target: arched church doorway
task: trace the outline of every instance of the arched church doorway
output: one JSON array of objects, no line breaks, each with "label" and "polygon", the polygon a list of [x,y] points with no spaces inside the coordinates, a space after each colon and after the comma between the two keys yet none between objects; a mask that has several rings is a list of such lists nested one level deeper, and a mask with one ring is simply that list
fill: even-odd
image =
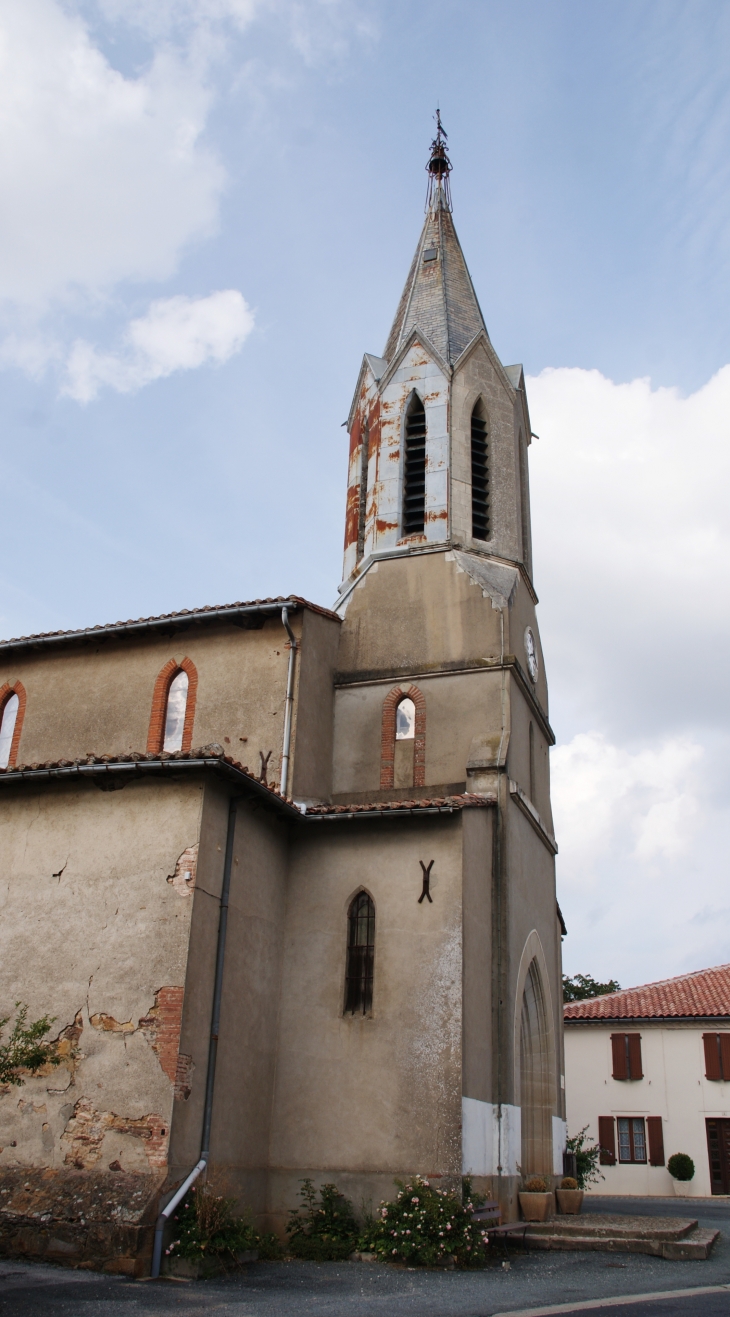
[{"label": "arched church doorway", "polygon": [[521,1171],[523,1175],[551,1174],[553,1169],[552,1136],[552,1073],[549,1023],[538,959],[532,958],[525,980],[521,1009],[520,1040]]}]

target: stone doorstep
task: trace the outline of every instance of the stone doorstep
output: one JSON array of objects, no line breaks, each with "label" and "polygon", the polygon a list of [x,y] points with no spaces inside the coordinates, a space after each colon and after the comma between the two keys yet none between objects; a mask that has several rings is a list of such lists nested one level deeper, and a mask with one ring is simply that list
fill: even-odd
[{"label": "stone doorstep", "polygon": [[604,1251],[618,1253],[643,1253],[671,1260],[707,1260],[720,1231],[696,1227],[689,1232],[677,1235],[673,1238],[662,1237],[647,1231],[632,1236],[627,1234],[610,1236],[606,1234],[549,1233],[528,1231],[525,1238],[528,1247],[539,1249],[562,1251]]},{"label": "stone doorstep", "polygon": [[599,1238],[648,1238],[656,1240],[679,1240],[691,1234],[698,1226],[698,1220],[691,1218],[634,1216],[630,1215],[597,1214],[555,1217],[544,1223],[530,1223],[531,1233],[562,1237]]}]

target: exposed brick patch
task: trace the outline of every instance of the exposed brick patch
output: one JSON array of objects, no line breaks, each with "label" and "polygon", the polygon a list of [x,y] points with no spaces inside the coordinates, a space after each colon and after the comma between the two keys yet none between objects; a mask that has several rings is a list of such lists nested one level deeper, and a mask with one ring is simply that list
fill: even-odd
[{"label": "exposed brick patch", "polygon": [[100,1159],[104,1136],[108,1130],[141,1138],[150,1169],[161,1170],[166,1167],[169,1130],[167,1123],[158,1114],[149,1114],[137,1119],[120,1116],[113,1112],[96,1110],[88,1098],[79,1098],[74,1107],[74,1111],[65,1128],[62,1139],[69,1146],[64,1161],[66,1165],[82,1170],[93,1169]]},{"label": "exposed brick patch", "polygon": [[168,986],[159,989],[155,995],[155,1003],[147,1015],[139,1020],[139,1027],[157,1055],[162,1069],[172,1084],[176,1083],[179,1045],[184,991],[184,987]]},{"label": "exposed brick patch", "polygon": [[16,681],[12,686],[8,682],[0,687],[0,722],[8,701],[14,694],[18,696],[19,703],[9,755],[8,766],[13,768],[16,764],[27,700],[25,688],[20,681]]},{"label": "exposed brick patch", "polygon": [[90,1016],[90,1022],[93,1027],[101,1031],[120,1033],[126,1033],[133,1032],[135,1028],[133,1021],[119,1022],[112,1016],[104,1012],[100,1012]]},{"label": "exposed brick patch", "polygon": [[173,658],[168,661],[158,675],[154,688],[147,746],[147,753],[157,754],[162,751],[167,710],[168,693],[173,680],[180,670],[188,674],[188,690],[181,751],[189,751],[191,747],[198,681],[197,669],[191,660],[187,657],[178,662]]},{"label": "exposed brick patch", "polygon": [[398,706],[404,698],[411,698],[415,707],[414,769],[414,787],[425,786],[426,701],[419,688],[412,684],[408,687],[397,686],[386,695],[383,705],[381,733],[381,766],[380,785],[381,789],[392,789],[394,785],[394,769],[396,726],[396,713]]},{"label": "exposed brick patch", "polygon": [[187,1101],[192,1090],[192,1075],[195,1068],[191,1056],[184,1054],[178,1054],[174,1087],[174,1099]]},{"label": "exposed brick patch", "polygon": [[186,848],[177,859],[173,874],[167,876],[167,882],[171,884],[177,894],[182,897],[191,897],[195,888],[198,851],[198,842],[194,845]]}]

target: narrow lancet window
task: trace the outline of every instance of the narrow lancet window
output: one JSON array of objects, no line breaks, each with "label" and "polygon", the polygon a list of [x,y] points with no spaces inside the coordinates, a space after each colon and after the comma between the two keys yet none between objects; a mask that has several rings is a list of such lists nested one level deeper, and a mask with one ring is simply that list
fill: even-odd
[{"label": "narrow lancet window", "polygon": [[474,539],[488,540],[490,530],[488,438],[487,423],[482,404],[480,400],[473,409],[471,421],[471,466],[472,488],[472,535]]},{"label": "narrow lancet window", "polygon": [[425,409],[419,397],[414,395],[408,409],[406,418],[404,442],[405,450],[403,516],[403,537],[415,534],[423,534],[425,525],[426,427]]},{"label": "narrow lancet window", "polygon": [[358,562],[362,559],[364,551],[366,524],[367,494],[369,455],[369,430],[367,424],[363,424],[361,438],[361,462],[359,500],[357,555]]},{"label": "narrow lancet window", "polygon": [[366,892],[360,891],[350,905],[348,917],[348,938],[346,980],[345,1013],[367,1015],[372,1008],[375,922],[375,909],[373,901]]},{"label": "narrow lancet window", "polygon": [[0,768],[8,768],[10,755],[19,707],[19,698],[17,694],[13,694],[6,702],[2,710],[2,717],[0,723]]},{"label": "narrow lancet window", "polygon": [[179,671],[172,681],[168,692],[163,750],[170,752],[177,751],[182,748],[183,736],[187,703],[189,678],[185,671]]}]

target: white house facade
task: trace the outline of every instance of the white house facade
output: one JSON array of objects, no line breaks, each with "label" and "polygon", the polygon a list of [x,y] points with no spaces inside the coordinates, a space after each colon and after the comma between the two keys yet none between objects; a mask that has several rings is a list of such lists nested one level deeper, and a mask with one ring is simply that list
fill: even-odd
[{"label": "white house facade", "polygon": [[[590,1137],[600,1144],[602,1181],[592,1187],[594,1193],[623,1195],[667,1195],[679,1191],[698,1197],[730,1194],[730,964],[684,976],[565,1005],[566,1106],[569,1136],[586,1127]],[[695,1176],[690,1183],[676,1184],[666,1168],[670,1155],[687,1152],[695,1164]]]}]

